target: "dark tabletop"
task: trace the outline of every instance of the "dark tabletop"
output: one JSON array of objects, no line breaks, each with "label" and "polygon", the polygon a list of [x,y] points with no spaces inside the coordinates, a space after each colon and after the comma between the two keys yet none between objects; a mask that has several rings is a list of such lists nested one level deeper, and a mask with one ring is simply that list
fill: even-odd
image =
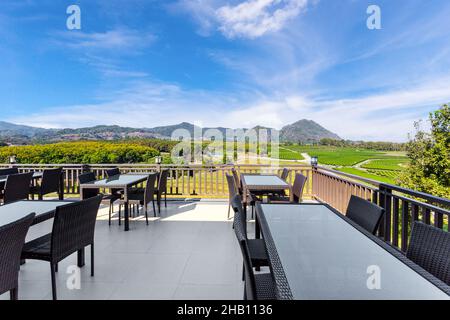
[{"label": "dark tabletop", "polygon": [[51,218],[54,214],[55,209],[59,206],[68,204],[74,201],[55,201],[51,200],[41,201],[27,201],[23,200],[0,206],[0,227],[20,219],[24,217],[33,212],[36,214],[34,223],[40,222],[47,219]]},{"label": "dark tabletop", "polygon": [[149,174],[135,174],[137,175],[131,174],[122,174],[103,179],[81,184],[80,186],[84,188],[124,188],[129,186],[134,185],[147,180]]},{"label": "dark tabletop", "polygon": [[[38,179],[42,178],[43,174],[42,172],[35,172],[34,171],[32,179],[33,178],[34,179]],[[7,178],[7,176],[0,176],[0,183],[5,182],[6,182]]]},{"label": "dark tabletop", "polygon": [[[448,295],[353,226],[324,205],[291,205],[263,204],[261,206],[264,222],[269,229],[271,241],[276,249],[276,253],[294,299],[450,299]],[[367,282],[374,268],[380,271],[380,289],[368,289]]]}]

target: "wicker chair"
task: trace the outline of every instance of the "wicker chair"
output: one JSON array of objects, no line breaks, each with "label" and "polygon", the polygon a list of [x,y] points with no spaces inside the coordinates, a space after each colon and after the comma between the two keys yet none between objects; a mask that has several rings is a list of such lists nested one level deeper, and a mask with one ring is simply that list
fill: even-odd
[{"label": "wicker chair", "polygon": [[157,191],[157,197],[158,211],[160,214],[161,210],[161,202],[162,196],[164,193],[164,197],[165,207],[167,207],[167,186],[168,174],[168,170],[163,170],[159,173],[159,177]]},{"label": "wicker chair", "polygon": [[370,233],[375,234],[377,230],[384,212],[384,209],[373,203],[356,196],[352,195],[349,202],[346,213],[347,218],[351,219],[354,222],[365,229]]},{"label": "wicker chair", "polygon": [[238,191],[241,196],[242,194],[242,188],[241,184],[240,179],[237,172],[235,168],[231,168],[231,170],[235,183],[237,190]]},{"label": "wicker chair", "polygon": [[450,233],[437,228],[433,226],[427,225],[421,222],[415,221],[412,228],[410,242],[406,254],[408,258],[448,285],[450,285]]},{"label": "wicker chair", "polygon": [[[243,280],[245,281],[244,290],[244,300],[271,300],[275,299],[275,286],[272,274],[270,273],[261,273],[255,274],[253,267],[256,267],[255,262],[261,261],[251,256],[255,254],[251,248],[255,246],[250,243],[257,243],[253,241],[264,241],[259,239],[253,239],[251,240],[247,239],[246,228],[246,221],[245,216],[243,219],[243,211],[241,211],[242,205],[238,205],[239,201],[241,200],[239,195],[236,195],[233,199],[233,208],[236,207],[234,223],[234,230],[240,246],[243,258]],[[268,260],[266,260],[266,265],[268,265]],[[265,253],[265,247],[263,247],[264,251]]]},{"label": "wicker chair", "polygon": [[[294,203],[300,203],[302,200],[303,193],[304,187],[307,181],[307,177],[301,174],[296,174],[292,188]],[[290,202],[290,198],[288,196],[276,195],[272,195],[268,197],[269,202],[274,203],[279,203]]]},{"label": "wicker chair", "polygon": [[105,170],[105,174],[107,177],[111,177],[116,175],[120,175],[121,173],[119,168],[111,168],[113,169],[109,169]]},{"label": "wicker chair", "polygon": [[228,187],[229,197],[228,216],[227,214],[228,219],[230,219],[231,203],[234,196],[239,194],[239,193],[236,186],[235,181],[232,175],[226,174],[227,183]]},{"label": "wicker chair", "polygon": [[61,192],[60,187],[61,178],[62,172],[62,168],[58,168],[54,169],[47,169],[43,171],[42,181],[40,185],[30,187],[30,192],[34,200],[34,195],[38,195],[38,200],[43,200],[44,195],[56,192],[58,193]]},{"label": "wicker chair", "polygon": [[21,256],[22,259],[30,259],[48,261],[50,264],[52,284],[52,293],[53,301],[57,299],[55,274],[58,262],[64,259],[73,253],[83,250],[89,245],[91,249],[91,276],[94,276],[94,234],[97,215],[102,198],[102,194],[95,197],[62,206],[56,208],[52,231],[51,233],[33,240],[25,244]]},{"label": "wicker chair", "polygon": [[[151,201],[152,203],[154,215],[156,218],[156,213],[154,197],[156,190],[155,185],[157,177],[157,174],[152,174],[147,177],[146,185],[143,192],[137,193],[133,193],[128,195],[128,204],[131,205],[138,205],[136,206],[142,205],[144,208],[146,220],[146,224],[148,225],[148,205]],[[120,200],[119,211],[119,220],[120,218],[121,206],[125,204],[124,200]],[[138,214],[139,212],[139,206],[138,208]]]},{"label": "wicker chair", "polygon": [[[108,205],[109,209],[109,225],[111,225],[111,216],[114,211],[114,202],[120,199],[120,195],[115,193],[112,194],[102,195],[103,196],[102,200],[102,204],[104,204]],[[78,176],[79,184],[80,184],[92,182],[96,180],[96,175],[92,172],[88,172],[86,173],[81,174]],[[90,198],[95,197],[100,194],[100,190],[98,189],[84,189],[83,192],[82,199],[86,199]],[[120,211],[119,213],[119,225],[120,223]]]},{"label": "wicker chair", "polygon": [[263,239],[248,239],[247,234],[247,222],[245,213],[242,204],[242,200],[240,195],[236,195],[232,198],[231,203],[232,207],[235,213],[234,220],[234,228],[238,223],[244,236],[248,246],[249,250],[249,255],[253,266],[259,270],[260,267],[267,266],[269,265],[268,260],[265,244]]},{"label": "wicker chair", "polygon": [[23,218],[9,224],[0,227],[0,295],[8,291],[9,291],[11,300],[17,300],[18,296],[18,276],[20,265],[20,258],[26,235],[30,226],[36,214],[32,213]]},{"label": "wicker chair", "polygon": [[4,204],[10,203],[15,201],[28,199],[29,194],[33,175],[33,172],[27,172],[29,173],[12,174],[7,176],[7,179],[5,184],[4,197]]},{"label": "wicker chair", "polygon": [[[7,175],[14,174],[18,174],[19,172],[18,168],[14,167],[12,168],[10,168],[0,169],[0,177],[9,176]],[[4,194],[5,182],[0,182],[0,200],[3,200],[4,196]]]},{"label": "wicker chair", "polygon": [[283,168],[280,178],[286,181],[289,175],[290,171],[288,168]]}]

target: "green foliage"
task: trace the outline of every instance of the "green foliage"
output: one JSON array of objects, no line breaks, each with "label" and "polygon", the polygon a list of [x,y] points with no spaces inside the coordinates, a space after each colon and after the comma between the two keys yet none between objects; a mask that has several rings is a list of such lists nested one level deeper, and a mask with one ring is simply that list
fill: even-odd
[{"label": "green foliage", "polygon": [[90,142],[71,142],[41,145],[18,146],[4,147],[0,148],[0,163],[6,163],[11,155],[16,155],[18,162],[30,164],[46,163],[55,164],[70,163],[79,164],[83,163],[88,164],[115,163],[151,163],[153,158],[160,153],[153,148],[137,144],[127,143],[105,142]]},{"label": "green foliage", "polygon": [[338,140],[329,138],[325,138],[320,140],[319,144],[325,146],[347,147],[360,148],[371,150],[386,151],[406,151],[406,143],[382,142],[374,142],[343,140]]},{"label": "green foliage", "polygon": [[420,191],[447,198],[450,198],[450,105],[443,105],[441,108],[429,115],[429,119],[431,126],[431,132],[425,132],[420,129],[420,123],[416,123],[416,132],[414,137],[409,142],[407,148],[407,156],[411,159],[411,163],[407,170],[401,176],[399,180],[403,186]]}]

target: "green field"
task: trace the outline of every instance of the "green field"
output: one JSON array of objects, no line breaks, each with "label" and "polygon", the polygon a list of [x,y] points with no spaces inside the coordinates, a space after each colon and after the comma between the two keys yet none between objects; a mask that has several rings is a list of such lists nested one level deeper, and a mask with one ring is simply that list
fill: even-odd
[{"label": "green field", "polygon": [[284,160],[302,160],[304,159],[302,155],[298,152],[291,150],[287,148],[279,146],[279,159]]},{"label": "green field", "polygon": [[370,159],[378,159],[380,158],[391,157],[384,152],[362,149],[343,147],[315,146],[301,146],[295,145],[293,146],[289,146],[289,149],[296,151],[300,153],[307,153],[311,156],[317,156],[320,164],[342,166],[352,166],[363,161]]},{"label": "green field", "polygon": [[385,173],[375,172],[371,172],[358,169],[349,167],[346,167],[342,168],[336,168],[336,170],[347,173],[359,176],[365,178],[374,180],[390,184],[395,184],[395,176],[388,177],[380,174],[384,174]]},{"label": "green field", "polygon": [[386,159],[372,160],[362,165],[361,167],[367,169],[389,170],[396,171],[400,171],[404,169],[408,164],[410,160],[403,158],[393,158],[391,159]]}]

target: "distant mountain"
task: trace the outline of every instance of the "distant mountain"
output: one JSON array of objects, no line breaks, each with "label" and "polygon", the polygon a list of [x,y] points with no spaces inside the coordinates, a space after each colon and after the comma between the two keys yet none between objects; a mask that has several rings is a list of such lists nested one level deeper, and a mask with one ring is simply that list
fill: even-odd
[{"label": "distant mountain", "polygon": [[[46,129],[14,124],[0,121],[0,140],[15,144],[20,144],[42,142],[70,141],[83,140],[113,140],[129,138],[151,138],[170,139],[174,130],[181,129],[187,130],[193,137],[195,129],[206,131],[209,129],[214,129],[220,131],[225,139],[228,128],[221,127],[205,128],[202,129],[190,123],[184,122],[174,125],[162,126],[151,128],[139,128],[123,127],[115,125],[108,126],[102,125],[91,127],[71,129]],[[282,128],[279,132],[280,140],[284,142],[316,142],[323,138],[341,139],[337,135],[333,133],[311,120],[304,119]],[[266,127],[257,126],[251,129],[271,129]],[[271,138],[269,130],[269,139]]]},{"label": "distant mountain", "polygon": [[338,135],[324,128],[315,122],[311,120],[302,119],[294,123],[283,127],[280,132],[280,140],[284,142],[301,142],[306,143],[319,141],[324,138],[329,138],[338,140],[342,139]]}]

